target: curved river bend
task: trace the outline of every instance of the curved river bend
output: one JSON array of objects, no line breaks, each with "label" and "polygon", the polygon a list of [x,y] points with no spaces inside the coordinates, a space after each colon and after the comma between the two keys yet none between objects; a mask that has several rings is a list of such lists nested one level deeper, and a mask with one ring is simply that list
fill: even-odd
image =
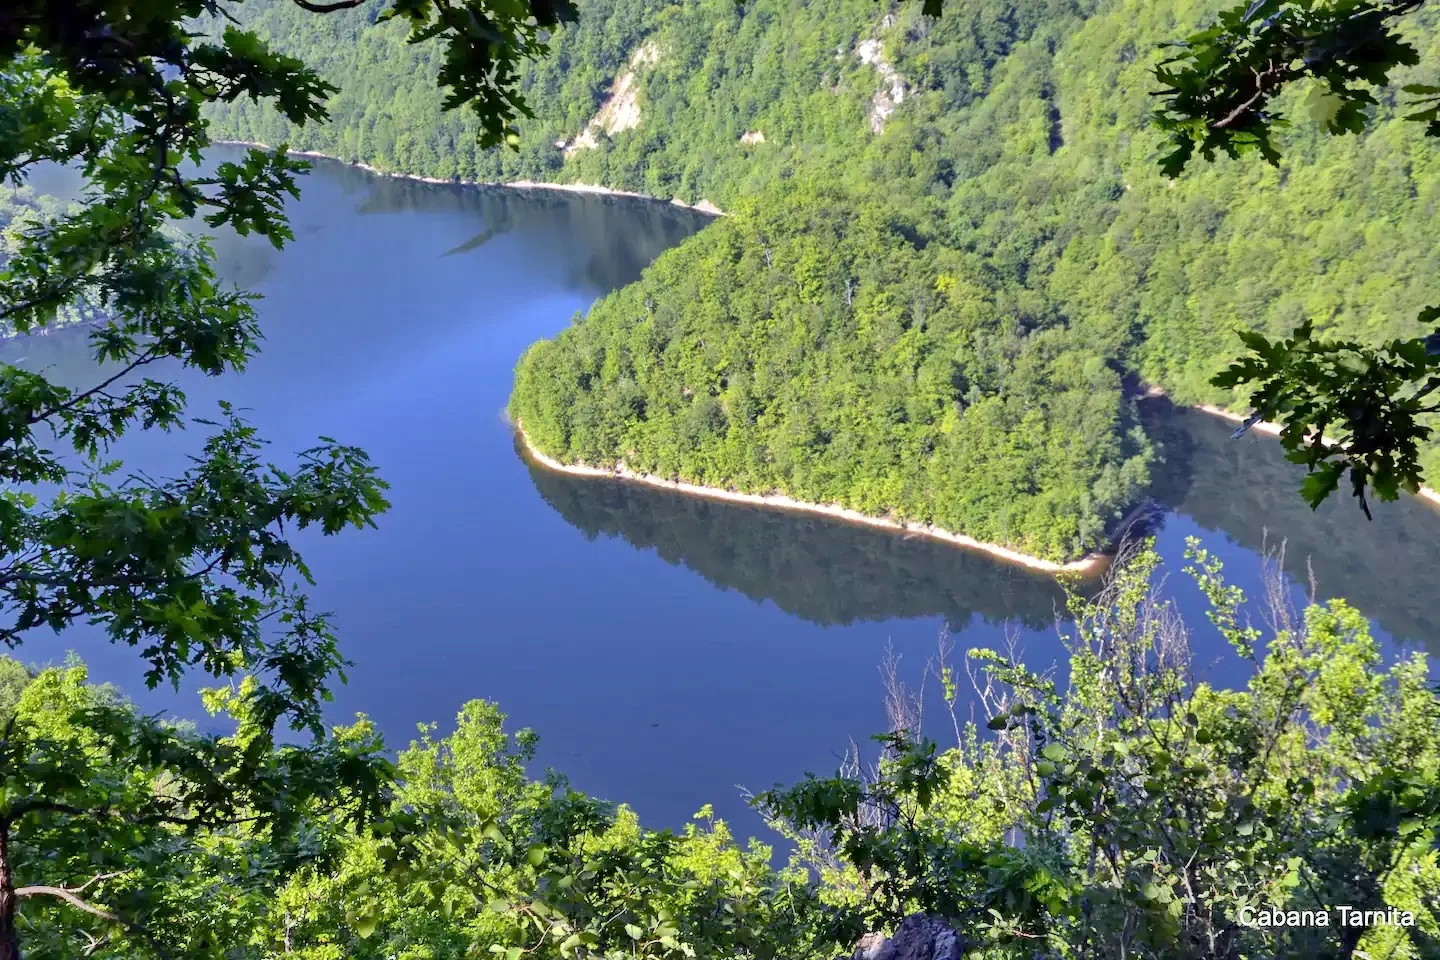
[{"label": "curved river bend", "polygon": [[[344,650],[355,664],[332,709],[337,721],[363,709],[401,746],[422,721],[448,725],[464,700],[486,696],[542,735],[539,761],[567,772],[581,789],[634,804],[649,824],[679,826],[706,801],[747,833],[759,827],[734,787],[762,788],[833,768],[837,754],[885,724],[877,666],[892,643],[906,678],[916,682],[947,623],[959,646],[1001,646],[1011,629],[1034,667],[1056,662],[1058,589],[1051,579],[954,547],[801,514],[774,512],[553,472],[525,461],[502,417],[516,359],[531,341],[557,333],[601,294],[636,279],[645,264],[704,225],[705,217],[665,204],[545,191],[481,190],[378,178],[336,163],[317,162],[290,214],[297,239],[284,253],[233,238],[220,245],[225,276],[260,293],[265,349],[244,375],[211,380],[179,374],[195,415],[208,415],[221,397],[246,407],[281,461],[322,434],[366,447],[391,485],[392,510],[374,531],[304,541],[319,607],[334,611]],[[1154,490],[1166,511],[1156,531],[1176,595],[1198,617],[1198,595],[1179,572],[1186,535],[1200,535],[1247,589],[1256,586],[1263,538],[1286,539],[1293,568],[1310,563],[1320,595],[1344,595],[1369,615],[1389,646],[1440,647],[1440,616],[1430,599],[1440,561],[1440,513],[1414,500],[1383,506],[1370,524],[1343,497],[1313,515],[1298,498],[1296,472],[1268,437],[1229,442],[1229,424],[1154,400],[1142,409],[1168,451]],[[135,655],[78,630],[57,639],[39,634],[21,652],[27,659],[57,660],[73,648],[90,660],[94,677],[119,682],[145,706],[200,715],[193,691],[144,691]],[[5,353],[79,383],[93,372],[82,337],[62,334],[7,345]],[[154,475],[179,470],[199,439],[199,427],[181,435],[129,437],[118,454]],[[1220,641],[1203,630],[1196,645],[1209,676],[1222,681],[1240,678]]]}]

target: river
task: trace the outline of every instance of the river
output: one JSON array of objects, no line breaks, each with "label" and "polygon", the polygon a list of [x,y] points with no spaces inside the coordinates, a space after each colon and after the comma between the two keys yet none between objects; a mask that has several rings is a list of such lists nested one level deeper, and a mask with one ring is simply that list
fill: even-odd
[{"label": "river", "polygon": [[[334,618],[352,668],[332,707],[336,721],[363,710],[400,746],[429,720],[447,728],[463,701],[486,697],[541,735],[539,763],[563,770],[583,790],[630,803],[653,825],[678,826],[707,801],[745,833],[760,827],[737,793],[830,770],[850,739],[862,742],[886,722],[878,666],[891,645],[906,679],[917,682],[947,623],[959,646],[1002,646],[1011,634],[1036,668],[1059,661],[1055,613],[1063,598],[1052,579],[952,546],[810,516],[708,501],[612,481],[561,476],[524,460],[502,415],[517,358],[529,342],[558,332],[599,296],[637,278],[645,264],[707,223],[705,216],[659,203],[544,191],[483,190],[378,178],[334,162],[317,162],[290,214],[297,240],[284,251],[233,237],[218,243],[223,275],[259,292],[264,350],[244,374],[211,380],[174,370],[200,417],[224,397],[247,409],[281,462],[323,434],[365,447],[390,483],[393,508],[373,531],[300,539],[318,582],[311,594]],[[1154,529],[1178,602],[1204,627],[1198,594],[1179,571],[1187,535],[1201,536],[1242,586],[1257,586],[1262,542],[1285,539],[1299,591],[1308,557],[1321,596],[1344,595],[1369,615],[1388,648],[1440,648],[1440,614],[1431,600],[1440,559],[1440,512],[1415,500],[1380,505],[1372,524],[1343,496],[1312,515],[1297,496],[1298,475],[1269,437],[1229,441],[1230,424],[1148,399],[1143,416],[1168,451],[1154,488],[1164,512]],[[145,707],[199,716],[193,689],[145,691],[136,656],[78,628],[61,637],[37,635],[20,652],[29,661],[57,661],[71,648],[91,662],[93,678],[117,681]],[[63,333],[6,345],[6,356],[78,384],[94,374],[81,336]],[[203,427],[176,435],[132,436],[116,452],[156,476],[182,469]],[[1244,677],[1208,628],[1196,630],[1202,672],[1224,683]],[[951,726],[932,701],[927,719],[939,736]]]}]

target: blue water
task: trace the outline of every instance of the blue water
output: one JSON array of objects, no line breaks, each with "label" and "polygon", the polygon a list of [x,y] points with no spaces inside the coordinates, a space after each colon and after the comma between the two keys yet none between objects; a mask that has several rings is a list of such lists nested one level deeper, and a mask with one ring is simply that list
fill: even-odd
[{"label": "blue water", "polygon": [[[297,240],[282,253],[233,237],[220,243],[224,274],[263,294],[264,351],[244,374],[213,380],[173,371],[200,416],[225,397],[248,409],[281,463],[323,434],[366,448],[390,484],[393,507],[375,531],[300,539],[316,578],[315,604],[334,613],[344,652],[355,662],[332,707],[336,721],[363,710],[400,746],[423,721],[448,725],[466,699],[488,697],[542,736],[539,761],[567,772],[579,788],[634,805],[648,824],[678,826],[707,801],[745,833],[759,828],[735,787],[761,788],[832,768],[850,739],[862,742],[886,723],[878,665],[892,644],[906,679],[917,683],[947,623],[959,647],[1002,645],[1012,635],[1035,668],[1061,662],[1054,615],[1062,599],[1052,580],[962,550],[816,518],[702,501],[644,488],[551,474],[525,462],[501,416],[518,356],[708,221],[668,205],[551,193],[469,189],[378,179],[336,164],[319,163],[290,210]],[[1310,514],[1294,493],[1298,479],[1269,439],[1225,440],[1229,427],[1204,416],[1150,405],[1145,416],[1168,449],[1155,489],[1166,510],[1155,532],[1179,601],[1200,624],[1198,596],[1179,573],[1186,535],[1202,536],[1244,586],[1259,582],[1261,538],[1286,539],[1298,584],[1311,557],[1320,594],[1345,594],[1372,617],[1388,648],[1440,646],[1440,620],[1430,603],[1440,542],[1437,512],[1411,500],[1383,507],[1371,525],[1347,502]],[[193,689],[145,691],[137,655],[78,628],[61,637],[38,633],[19,653],[44,662],[78,649],[99,679],[116,681],[146,707],[199,716]],[[9,354],[77,383],[93,373],[81,337],[59,335],[9,346]],[[130,437],[117,452],[154,475],[179,471],[201,438],[198,426],[180,435]],[[1194,642],[1204,674],[1223,683],[1244,681],[1240,666],[1207,630]],[[932,697],[926,723],[941,738],[951,726]]]}]

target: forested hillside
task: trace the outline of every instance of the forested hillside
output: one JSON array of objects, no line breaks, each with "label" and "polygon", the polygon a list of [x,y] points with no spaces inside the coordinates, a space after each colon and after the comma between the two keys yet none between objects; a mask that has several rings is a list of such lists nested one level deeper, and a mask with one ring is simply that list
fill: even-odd
[{"label": "forested hillside", "polygon": [[[522,85],[538,118],[523,125],[520,149],[477,152],[467,115],[442,113],[431,91],[438,68],[393,25],[368,26],[376,7],[323,19],[265,0],[250,4],[249,24],[312,63],[342,90],[331,101],[333,123],[297,129],[238,102],[214,113],[215,135],[282,142],[414,174],[494,180],[579,180],[691,201],[704,197],[737,214],[663,258],[643,283],[597,306],[588,319],[522,363],[514,406],[546,453],[637,465],[725,486],[769,488],[938,523],[1055,556],[1080,552],[1139,494],[1147,454],[1118,381],[1128,371],[1183,400],[1244,405],[1206,382],[1241,349],[1232,331],[1246,325],[1277,336],[1309,316],[1321,331],[1375,340],[1412,333],[1440,265],[1436,161],[1418,126],[1386,115],[1363,136],[1322,137],[1315,122],[1328,105],[1296,93],[1281,167],[1222,161],[1170,182],[1157,171],[1160,136],[1148,127],[1159,42],[1187,35],[1219,8],[1177,0],[950,4],[937,22],[909,3],[887,9],[860,2],[590,2]],[[1407,27],[1427,63],[1439,62],[1435,13],[1421,11]],[[1436,83],[1418,67],[1395,80]]]},{"label": "forested hillside", "polygon": [[1027,313],[1023,290],[1007,284],[984,290],[968,278],[987,274],[975,256],[935,246],[922,250],[884,210],[854,209],[846,195],[797,178],[787,190],[741,205],[739,215],[708,228],[685,246],[663,255],[639,282],[612,295],[558,340],[537,343],[520,363],[512,409],[537,447],[559,457],[599,463],[622,458],[631,469],[717,486],[763,491],[778,489],[798,498],[926,523],[1048,556],[1074,555],[1104,538],[1102,518],[1119,512],[1144,489],[1148,448],[1121,392],[1120,376],[1089,341],[1084,323],[1071,326]]}]

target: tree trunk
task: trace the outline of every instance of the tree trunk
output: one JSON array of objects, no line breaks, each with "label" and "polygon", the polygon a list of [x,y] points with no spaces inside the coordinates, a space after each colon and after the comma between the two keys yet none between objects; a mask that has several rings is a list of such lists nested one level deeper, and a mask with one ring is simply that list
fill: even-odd
[{"label": "tree trunk", "polygon": [[0,960],[21,960],[16,923],[16,910],[17,902],[8,852],[8,823],[0,823]]}]

